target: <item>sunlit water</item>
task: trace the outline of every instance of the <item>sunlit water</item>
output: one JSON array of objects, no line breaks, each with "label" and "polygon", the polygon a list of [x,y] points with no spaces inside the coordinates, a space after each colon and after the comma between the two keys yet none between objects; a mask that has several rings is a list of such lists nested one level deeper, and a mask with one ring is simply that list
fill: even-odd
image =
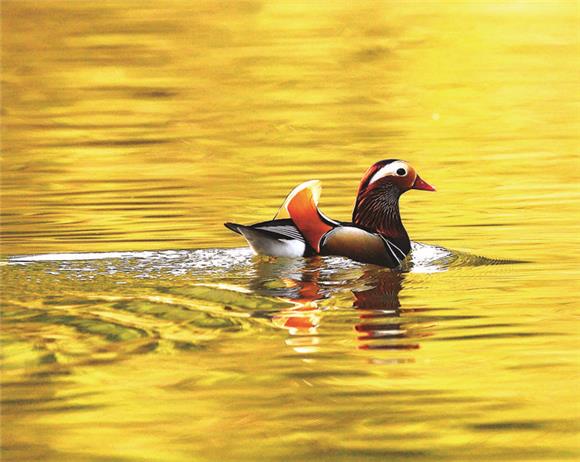
[{"label": "sunlit water", "polygon": [[[229,2],[69,2],[2,1],[2,400],[3,461],[194,461],[576,460],[578,456],[578,235],[579,187],[578,14],[576,2],[356,2]],[[224,220],[247,223],[271,218],[290,188],[305,180],[323,181],[322,209],[333,218],[348,219],[360,175],[374,161],[394,156],[409,160],[438,193],[409,192],[402,200],[403,217],[414,243],[413,255],[398,272],[337,258],[275,259],[253,257],[240,238],[223,227]]]}]

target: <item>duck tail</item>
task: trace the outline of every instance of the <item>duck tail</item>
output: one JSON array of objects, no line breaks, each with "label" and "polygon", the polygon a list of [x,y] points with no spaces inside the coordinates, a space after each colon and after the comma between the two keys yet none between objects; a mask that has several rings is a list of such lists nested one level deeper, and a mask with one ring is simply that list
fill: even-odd
[{"label": "duck tail", "polygon": [[240,226],[243,226],[238,224],[230,222],[225,222],[224,225],[225,227],[238,234],[242,234],[240,230]]}]

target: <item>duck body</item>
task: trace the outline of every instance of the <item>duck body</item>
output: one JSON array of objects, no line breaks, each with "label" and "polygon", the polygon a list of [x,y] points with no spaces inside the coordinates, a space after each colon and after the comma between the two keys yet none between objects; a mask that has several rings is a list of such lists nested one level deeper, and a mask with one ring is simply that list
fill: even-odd
[{"label": "duck body", "polygon": [[339,222],[324,237],[320,245],[320,252],[315,251],[290,218],[268,221],[247,226],[234,223],[224,223],[227,228],[243,236],[256,254],[269,256],[290,258],[309,257],[316,255],[334,255],[347,257],[356,261],[390,267],[396,267],[408,255],[388,238],[369,231],[352,223]]},{"label": "duck body", "polygon": [[290,258],[307,257],[315,255],[334,255],[346,257],[359,262],[373,264],[393,268],[399,266],[411,250],[410,240],[400,218],[398,203],[400,195],[410,189],[435,190],[432,186],[422,180],[406,162],[394,159],[377,162],[367,170],[360,183],[354,210],[352,222],[340,222],[326,217],[318,208],[320,193],[320,182],[313,180],[305,182],[298,186],[289,194],[273,220],[249,225],[242,225],[234,223],[225,223],[226,227],[243,236],[256,254]]}]

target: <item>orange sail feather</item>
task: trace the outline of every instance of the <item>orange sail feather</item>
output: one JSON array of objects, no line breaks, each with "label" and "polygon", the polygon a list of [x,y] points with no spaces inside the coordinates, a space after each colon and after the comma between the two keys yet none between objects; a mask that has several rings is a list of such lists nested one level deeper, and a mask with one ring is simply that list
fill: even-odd
[{"label": "orange sail feather", "polygon": [[312,247],[318,252],[320,252],[320,242],[323,236],[334,227],[324,221],[318,210],[317,206],[320,195],[321,188],[319,180],[312,180],[301,184],[291,192],[282,206],[280,212],[287,212],[290,217]]}]

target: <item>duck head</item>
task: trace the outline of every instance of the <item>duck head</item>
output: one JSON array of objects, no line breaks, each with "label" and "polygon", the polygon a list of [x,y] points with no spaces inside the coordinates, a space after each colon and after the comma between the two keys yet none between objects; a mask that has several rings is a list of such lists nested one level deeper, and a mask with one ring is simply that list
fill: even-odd
[{"label": "duck head", "polygon": [[374,189],[381,189],[394,193],[398,192],[399,195],[411,189],[431,191],[435,191],[435,188],[420,178],[416,171],[411,165],[404,161],[395,159],[388,159],[377,162],[368,169],[364,175],[361,181],[358,192],[357,197],[365,194]]},{"label": "duck head", "polygon": [[354,223],[389,237],[409,240],[401,221],[398,202],[401,195],[407,191],[413,189],[428,191],[435,191],[435,188],[420,178],[416,171],[411,165],[404,161],[396,159],[388,159],[377,162],[368,169],[364,175],[359,186],[353,216]]}]

